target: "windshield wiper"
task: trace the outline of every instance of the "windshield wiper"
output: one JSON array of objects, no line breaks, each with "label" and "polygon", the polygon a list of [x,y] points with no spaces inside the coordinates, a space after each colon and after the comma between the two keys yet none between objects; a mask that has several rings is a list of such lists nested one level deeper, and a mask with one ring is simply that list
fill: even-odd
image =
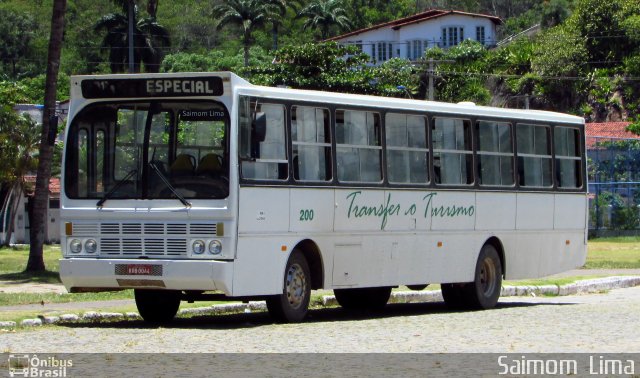
[{"label": "windshield wiper", "polygon": [[117,182],[115,186],[104,195],[96,204],[97,208],[102,208],[103,205],[111,196],[114,193],[125,183],[135,174],[137,173],[137,169],[133,169],[122,179]]},{"label": "windshield wiper", "polygon": [[190,208],[192,205],[174,188],[166,177],[156,165],[154,162],[150,162],[149,165],[158,175],[160,178],[164,183],[185,207]]}]

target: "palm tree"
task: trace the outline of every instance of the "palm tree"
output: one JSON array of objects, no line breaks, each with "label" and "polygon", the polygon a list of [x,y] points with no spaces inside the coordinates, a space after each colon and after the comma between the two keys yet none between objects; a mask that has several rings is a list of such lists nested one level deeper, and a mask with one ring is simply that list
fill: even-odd
[{"label": "palm tree", "polygon": [[66,10],[66,0],[54,0],[52,13],[50,37],[48,51],[44,101],[43,122],[40,138],[39,157],[35,188],[30,215],[30,251],[26,271],[44,271],[45,267],[43,255],[43,245],[44,245],[49,194],[49,182],[51,174],[51,168],[53,149],[49,142],[49,129],[58,125],[51,122],[55,119],[56,97],[56,91],[64,29],[64,18]]},{"label": "palm tree", "polygon": [[107,33],[103,40],[103,47],[109,48],[109,54],[110,68],[113,73],[126,71],[129,63],[129,55],[128,51],[129,43],[129,26],[128,9],[130,5],[134,6],[134,20],[133,41],[134,49],[133,53],[134,71],[139,73],[142,63],[147,72],[158,72],[163,55],[163,49],[170,45],[170,40],[168,30],[158,23],[155,17],[155,11],[157,7],[157,2],[152,2],[148,9],[152,13],[149,17],[139,18],[138,6],[128,0],[113,0],[122,6],[122,13],[114,13],[103,16],[93,27],[98,33],[104,29]]},{"label": "palm tree", "polygon": [[[302,0],[270,0],[279,7],[281,11],[279,15],[284,16],[286,12],[286,7],[289,7],[295,11],[297,11],[297,5],[302,5]],[[282,25],[282,18],[275,17],[271,20],[272,24],[272,39],[273,43],[272,48],[275,52],[278,48],[278,44],[279,26]]]},{"label": "palm tree", "polygon": [[284,6],[285,2],[281,0],[226,0],[223,4],[219,4],[213,8],[213,16],[220,19],[217,27],[218,31],[227,25],[238,25],[242,30],[242,40],[244,51],[244,62],[245,66],[249,66],[249,49],[253,41],[253,32],[257,29],[262,27],[269,21],[277,19],[278,15],[283,15],[285,10]]},{"label": "palm tree", "polygon": [[347,30],[351,27],[351,23],[346,14],[347,14],[346,10],[342,8],[339,0],[314,0],[299,12],[297,18],[307,18],[303,25],[304,30],[310,28],[315,29],[319,29],[321,34],[321,40],[325,40],[328,38],[331,27],[335,26],[342,30]]}]

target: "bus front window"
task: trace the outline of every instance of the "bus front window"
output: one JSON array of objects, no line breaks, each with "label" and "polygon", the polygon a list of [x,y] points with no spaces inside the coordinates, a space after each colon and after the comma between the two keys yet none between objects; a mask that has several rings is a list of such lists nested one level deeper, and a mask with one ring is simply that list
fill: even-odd
[{"label": "bus front window", "polygon": [[73,120],[67,144],[65,183],[68,197],[75,199],[99,199],[103,202],[110,199],[174,199],[182,197],[186,199],[220,199],[228,197],[228,113],[222,105],[211,102],[188,103],[184,102],[130,103],[91,104]]}]

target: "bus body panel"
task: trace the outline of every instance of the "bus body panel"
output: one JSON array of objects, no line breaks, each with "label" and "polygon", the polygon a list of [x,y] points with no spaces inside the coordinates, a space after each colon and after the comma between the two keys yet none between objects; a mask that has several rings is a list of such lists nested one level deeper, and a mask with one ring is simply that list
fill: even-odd
[{"label": "bus body panel", "polygon": [[516,201],[517,197],[516,193],[506,192],[492,192],[484,193],[478,192],[476,195],[476,225],[475,229],[479,231],[500,231],[515,230],[516,224]]},{"label": "bus body panel", "polygon": [[[218,290],[228,294],[232,293],[233,262],[220,261],[202,261],[186,260],[182,261],[172,260],[155,260],[107,259],[70,258],[72,259],[60,259],[60,274],[64,279],[65,286],[71,292],[92,289],[156,288],[178,290]],[[161,266],[161,272],[154,276],[134,274],[117,274],[118,267],[137,265],[146,268],[150,266],[156,267]]]}]

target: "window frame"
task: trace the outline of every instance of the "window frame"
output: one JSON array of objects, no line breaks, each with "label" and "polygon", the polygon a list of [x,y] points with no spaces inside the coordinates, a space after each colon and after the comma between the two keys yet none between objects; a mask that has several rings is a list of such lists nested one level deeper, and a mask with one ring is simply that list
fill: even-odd
[{"label": "window frame", "polygon": [[[474,124],[474,118],[459,114],[435,114],[430,117],[429,128],[429,147],[431,151],[430,158],[431,182],[438,188],[445,188],[449,187],[453,188],[468,189],[477,188],[478,179],[475,166],[476,156]],[[463,126],[468,124],[469,132],[469,141],[470,149],[461,150],[441,149],[435,149],[434,142],[433,132],[436,126],[436,120],[440,118],[458,120],[463,121]],[[463,184],[455,184],[438,182],[437,177],[442,181],[441,173],[436,176],[435,167],[435,159],[436,153],[454,154],[470,156],[471,160],[470,164],[466,163],[468,165],[466,175],[468,180],[470,178],[473,180],[469,183]],[[470,166],[471,172],[467,171]],[[465,139],[465,144],[468,142]]]},{"label": "window frame", "polygon": [[[552,127],[553,155],[553,161],[552,165],[554,170],[553,174],[554,188],[559,191],[575,191],[585,189],[586,173],[584,168],[586,152],[584,143],[584,130],[579,127],[566,125],[557,124]],[[576,142],[577,156],[558,155],[556,145],[556,133],[559,128],[564,129],[569,129],[577,131],[577,138]],[[559,165],[558,167],[559,160],[569,160],[579,162],[578,176],[579,186],[573,187],[566,187],[560,186],[559,178],[560,170]]]},{"label": "window frame", "polygon": [[[333,181],[335,177],[335,172],[333,169],[333,163],[335,152],[333,147],[334,141],[333,117],[329,107],[302,105],[296,103],[289,105],[289,115],[288,119],[289,123],[288,132],[290,132],[291,154],[291,171],[290,175],[293,181],[297,183],[329,183]],[[329,143],[325,142],[321,143],[317,142],[306,142],[294,141],[293,136],[293,116],[295,108],[313,108],[311,109],[326,111],[327,118],[324,122],[328,122],[325,132],[329,134],[324,136],[329,139]],[[307,180],[296,178],[295,172],[296,168],[294,161],[294,146],[308,146],[329,148],[329,157],[328,162],[325,156],[325,171],[330,175],[326,180]]]},{"label": "window frame", "polygon": [[[492,188],[505,190],[510,188],[514,190],[517,186],[517,165],[515,139],[515,124],[510,120],[501,119],[501,120],[486,118],[475,118],[474,121],[474,153],[476,156],[476,166],[477,174],[476,181],[479,188]],[[481,165],[482,163],[481,156],[488,156],[511,157],[512,172],[512,185],[507,185],[483,184],[481,178]],[[489,122],[497,124],[503,124],[508,125],[510,132],[510,139],[511,152],[493,152],[480,150],[480,134],[479,130],[480,122]]]},{"label": "window frame", "polygon": [[[383,115],[383,130],[384,136],[383,140],[384,162],[383,174],[385,183],[391,187],[431,187],[433,184],[433,178],[431,169],[432,155],[430,140],[430,132],[431,118],[428,113],[421,113],[408,111],[404,111],[400,109],[387,109]],[[391,114],[424,118],[425,124],[425,148],[413,147],[406,147],[390,146],[387,139],[388,131],[388,126],[387,117]],[[389,151],[423,152],[427,154],[426,165],[426,169],[427,181],[423,183],[403,182],[394,182],[390,181],[389,168]]]}]

